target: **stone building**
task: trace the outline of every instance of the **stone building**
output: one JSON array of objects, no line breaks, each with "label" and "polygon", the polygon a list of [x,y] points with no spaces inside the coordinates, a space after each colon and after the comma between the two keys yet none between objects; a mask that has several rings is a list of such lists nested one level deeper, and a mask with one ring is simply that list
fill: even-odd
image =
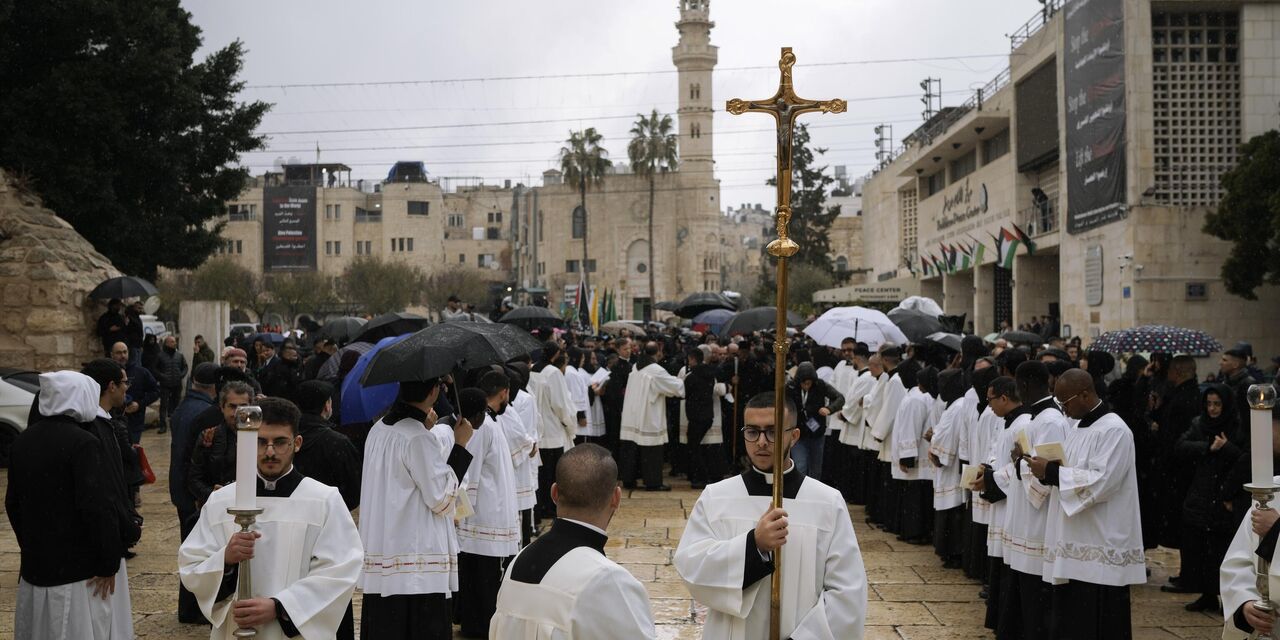
[{"label": "stone building", "polygon": [[[965,314],[979,335],[994,331],[1002,320],[1017,325],[1044,314],[1060,319],[1062,334],[1089,337],[1110,330],[1145,324],[1173,324],[1206,330],[1223,341],[1251,340],[1258,355],[1280,353],[1280,336],[1269,329],[1280,300],[1276,287],[1263,287],[1253,303],[1226,293],[1219,271],[1230,246],[1201,232],[1204,216],[1221,200],[1220,176],[1237,162],[1239,144],[1280,124],[1280,54],[1275,38],[1280,32],[1280,3],[1260,2],[1155,3],[1148,0],[1093,0],[1060,7],[1056,1],[1012,35],[1010,66],[960,106],[945,108],[907,137],[897,156],[868,178],[863,193],[863,259],[872,283],[936,298],[948,313]],[[994,236],[1020,229],[1037,245],[1033,255],[1020,247],[1007,270],[998,261]],[[975,253],[979,242],[985,247],[978,265],[943,273],[924,267],[953,247]],[[849,297],[825,291],[832,303]]]},{"label": "stone building", "polygon": [[0,366],[43,371],[80,368],[82,363],[103,354],[101,342],[94,333],[97,318],[106,308],[87,297],[93,288],[106,279],[121,275],[104,256],[99,253],[65,221],[43,206],[37,197],[20,188],[0,169],[0,292],[4,310],[0,326]]}]

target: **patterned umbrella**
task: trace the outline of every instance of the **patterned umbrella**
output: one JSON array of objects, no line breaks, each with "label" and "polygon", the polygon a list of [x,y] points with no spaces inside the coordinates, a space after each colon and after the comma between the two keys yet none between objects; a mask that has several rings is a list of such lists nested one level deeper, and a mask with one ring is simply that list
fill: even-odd
[{"label": "patterned umbrella", "polygon": [[1091,344],[1090,350],[1099,350],[1111,353],[1150,352],[1161,352],[1175,354],[1206,354],[1222,350],[1222,345],[1214,338],[1204,331],[1161,325],[1145,325],[1139,327],[1107,332]]}]

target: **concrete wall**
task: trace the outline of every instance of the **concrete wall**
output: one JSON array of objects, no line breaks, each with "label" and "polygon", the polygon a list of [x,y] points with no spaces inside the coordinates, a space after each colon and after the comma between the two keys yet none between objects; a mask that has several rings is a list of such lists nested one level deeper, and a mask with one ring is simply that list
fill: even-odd
[{"label": "concrete wall", "polygon": [[230,332],[230,304],[225,301],[183,301],[179,307],[178,336],[179,351],[185,356],[189,366],[192,362],[194,336],[201,335],[217,357],[221,353],[222,341]]},{"label": "concrete wall", "polygon": [[1243,5],[1240,16],[1241,28],[1240,36],[1242,61],[1242,139],[1247,140],[1268,130],[1280,128],[1280,68],[1280,10],[1280,3],[1252,3]]}]

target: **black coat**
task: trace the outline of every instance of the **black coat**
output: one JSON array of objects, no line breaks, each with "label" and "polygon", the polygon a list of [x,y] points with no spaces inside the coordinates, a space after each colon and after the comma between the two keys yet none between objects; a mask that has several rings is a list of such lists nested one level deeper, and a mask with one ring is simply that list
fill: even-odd
[{"label": "black coat", "polygon": [[94,420],[83,425],[86,431],[94,435],[100,443],[103,459],[104,474],[101,481],[109,503],[114,511],[122,542],[125,547],[132,547],[140,538],[143,519],[135,508],[130,485],[126,480],[125,450],[133,462],[134,472],[141,476],[136,457],[129,440],[127,430],[122,424],[115,420],[99,416]]},{"label": "black coat", "polygon": [[[788,387],[788,392],[797,409],[797,424],[800,428],[802,438],[812,438],[825,436],[827,417],[820,415],[819,410],[824,407],[831,413],[841,410],[845,403],[845,398],[841,393],[821,379],[815,379],[806,397],[802,401],[802,394],[799,384],[794,383]],[[819,424],[818,429],[812,430],[806,426],[811,417]]]},{"label": "black coat", "polygon": [[301,368],[299,363],[290,364],[279,357],[275,357],[257,372],[257,378],[261,384],[263,394],[268,396],[288,399],[292,400],[297,386],[301,381]]},{"label": "black coat", "polygon": [[[1191,426],[1178,440],[1176,450],[1179,465],[1194,469],[1182,507],[1183,524],[1197,531],[1209,530],[1223,532],[1233,531],[1237,523],[1233,511],[1224,506],[1233,498],[1235,491],[1226,486],[1232,470],[1245,452],[1245,433],[1237,428],[1228,401],[1223,418],[1213,422],[1205,413],[1196,417]],[[1217,451],[1210,451],[1215,436],[1225,432],[1229,441]]]},{"label": "black coat", "polygon": [[198,433],[187,470],[187,489],[198,506],[202,506],[214,490],[215,485],[224,486],[235,481],[236,445],[236,435],[232,427],[228,427],[223,420],[213,433],[212,442],[208,446],[204,443],[202,434]]},{"label": "black coat", "polygon": [[717,381],[716,376],[717,372],[716,365],[705,363],[697,366],[689,371],[684,381],[685,387],[685,413],[691,428],[695,425],[702,426],[710,426],[714,418],[714,404],[717,400],[714,390]]},{"label": "black coat", "polygon": [[18,435],[12,444],[5,509],[21,551],[20,575],[30,584],[43,587],[59,586],[88,579],[115,575],[126,550],[103,479],[106,474],[101,445],[98,439],[72,418],[57,416],[43,418]]},{"label": "black coat", "polygon": [[354,511],[359,505],[361,486],[362,461],[360,452],[346,435],[334,430],[332,423],[318,415],[303,413],[300,420],[299,433],[303,439],[302,447],[295,454],[294,465],[303,475],[338,489],[348,509]]}]

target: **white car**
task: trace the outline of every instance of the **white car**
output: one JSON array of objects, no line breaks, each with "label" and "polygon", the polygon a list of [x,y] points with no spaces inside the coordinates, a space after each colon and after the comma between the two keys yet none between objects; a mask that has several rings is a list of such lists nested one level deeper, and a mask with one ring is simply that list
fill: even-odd
[{"label": "white car", "polygon": [[36,394],[39,389],[38,372],[6,368],[0,368],[0,467],[7,468],[10,449],[14,440],[27,426],[29,413]]}]

